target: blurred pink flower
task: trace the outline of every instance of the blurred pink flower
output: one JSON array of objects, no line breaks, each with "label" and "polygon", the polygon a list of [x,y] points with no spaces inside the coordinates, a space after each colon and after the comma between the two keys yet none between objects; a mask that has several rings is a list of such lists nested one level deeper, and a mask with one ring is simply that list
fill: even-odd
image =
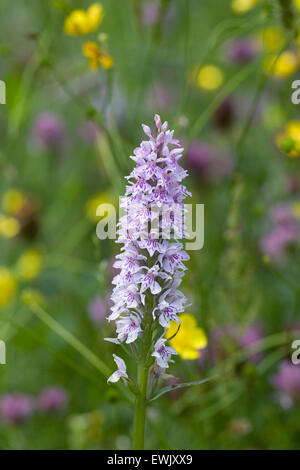
[{"label": "blurred pink flower", "polygon": [[[248,326],[244,332],[240,334],[238,326],[233,324],[226,325],[222,325],[212,331],[209,341],[208,340],[209,347],[204,350],[203,351],[199,360],[199,365],[202,365],[206,360],[209,354],[213,363],[216,363],[225,359],[235,351],[242,349],[246,350],[251,347],[254,346],[255,342],[260,341],[264,336],[262,325],[255,323]],[[255,353],[246,356],[246,360],[253,363],[259,362],[262,358],[264,354],[260,353]]]},{"label": "blurred pink flower", "polygon": [[[249,326],[240,340],[240,345],[245,349],[254,346],[255,343],[260,341],[263,339],[264,335],[263,329],[261,325],[256,323]],[[250,361],[256,363],[260,361],[263,357],[263,356],[262,352],[259,352],[252,354],[249,358]]]},{"label": "blurred pink flower", "polygon": [[38,407],[41,413],[48,414],[58,412],[63,410],[66,406],[68,401],[67,392],[63,388],[54,386],[50,386],[42,390],[38,398]]},{"label": "blurred pink flower", "polygon": [[25,394],[16,392],[17,393],[8,394],[3,397],[0,403],[0,410],[3,420],[11,424],[16,424],[20,423],[24,421],[32,414],[33,410],[33,401],[31,397]]},{"label": "blurred pink flower", "polygon": [[141,15],[142,22],[144,26],[151,26],[157,23],[159,18],[159,9],[160,11],[159,3],[156,1],[150,1],[152,2],[147,2],[142,4],[142,17]]},{"label": "blurred pink flower", "polygon": [[233,62],[240,64],[244,64],[254,59],[258,52],[257,48],[252,40],[248,38],[239,39],[232,41],[227,45],[226,49],[227,57]]},{"label": "blurred pink flower", "polygon": [[107,307],[106,303],[100,296],[96,296],[90,303],[88,307],[88,311],[91,319],[92,319],[95,324],[101,325],[105,319],[105,315],[107,311]]},{"label": "blurred pink flower", "polygon": [[280,391],[282,395],[280,401],[283,406],[288,408],[292,406],[296,401],[300,399],[300,369],[299,365],[295,365],[288,361],[282,361],[279,367],[279,371],[271,377],[270,381],[273,386]]},{"label": "blurred pink flower", "polygon": [[[141,19],[142,25],[146,27],[150,27],[156,25],[160,19],[160,15],[161,1],[159,0],[151,0],[142,3],[141,8]],[[174,10],[170,4],[166,10],[162,9],[163,15],[162,21],[163,25],[170,24],[174,17]]]},{"label": "blurred pink flower", "polygon": [[56,151],[60,149],[62,145],[64,137],[64,126],[62,121],[60,117],[53,113],[49,112],[43,112],[36,117],[32,127],[31,132],[34,144],[38,147],[51,150]]},{"label": "blurred pink flower", "polygon": [[198,361],[199,365],[201,366],[206,362],[207,358],[210,358],[212,363],[214,364],[227,358],[229,354],[231,354],[233,350],[239,349],[238,348],[237,329],[235,325],[229,324],[231,325],[221,325],[216,328],[210,333],[208,341],[208,347],[203,350],[200,357]]},{"label": "blurred pink flower", "polygon": [[189,145],[189,147],[186,156],[186,167],[191,170],[191,174],[201,178],[202,181],[208,183],[214,183],[230,176],[233,170],[233,160],[231,156],[220,156],[215,148],[210,144],[196,140]]},{"label": "blurred pink flower", "polygon": [[280,203],[275,205],[270,208],[270,216],[271,220],[275,223],[282,224],[286,223],[287,224],[292,223],[290,222],[294,223],[295,221],[291,208],[286,204]]},{"label": "blurred pink flower", "polygon": [[298,237],[299,229],[297,221],[293,215],[289,206],[284,204],[278,204],[270,208],[270,217],[274,224],[271,230],[267,234],[263,236],[260,243],[261,249],[263,253],[278,261],[284,258],[285,252],[288,245],[292,242],[296,241]]},{"label": "blurred pink flower", "polygon": [[208,144],[198,141],[193,141],[190,145],[187,152],[187,164],[190,169],[193,169],[201,172],[206,170],[207,167],[211,165],[214,160],[216,156],[214,151],[212,147]]}]

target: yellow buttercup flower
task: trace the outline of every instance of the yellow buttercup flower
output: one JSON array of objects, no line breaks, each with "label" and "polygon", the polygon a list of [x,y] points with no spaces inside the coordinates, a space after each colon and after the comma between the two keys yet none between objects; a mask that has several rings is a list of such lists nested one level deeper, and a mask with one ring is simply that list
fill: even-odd
[{"label": "yellow buttercup flower", "polygon": [[26,202],[26,198],[22,192],[16,189],[10,189],[4,193],[2,200],[2,206],[5,211],[10,214],[17,214],[24,206]]},{"label": "yellow buttercup flower", "polygon": [[260,2],[262,0],[232,0],[231,3],[231,7],[234,12],[240,14],[242,14],[250,10]]},{"label": "yellow buttercup flower", "polygon": [[100,3],[93,3],[87,10],[87,14],[90,30],[91,31],[95,31],[100,24],[104,16],[104,12],[103,7]]},{"label": "yellow buttercup flower", "polygon": [[20,229],[20,224],[16,218],[12,217],[8,217],[4,215],[0,214],[0,235],[6,238],[11,238],[15,236],[19,233]]},{"label": "yellow buttercup flower", "polygon": [[89,60],[89,67],[92,69],[96,69],[101,65],[104,69],[109,69],[113,67],[113,61],[112,57],[105,53],[100,46],[96,42],[88,41],[83,44],[83,49],[82,49],[84,54]]},{"label": "yellow buttercup flower", "polygon": [[264,68],[265,72],[279,78],[284,78],[289,76],[295,73],[298,68],[299,63],[295,52],[289,50],[285,51],[278,57],[275,54],[270,57],[267,57],[264,63]]},{"label": "yellow buttercup flower", "polygon": [[28,250],[20,257],[17,263],[16,267],[16,271],[19,276],[21,280],[29,280],[34,278],[38,276],[42,269],[43,265],[43,260],[42,256],[38,251],[34,250]]},{"label": "yellow buttercup flower", "polygon": [[264,49],[268,52],[272,52],[280,51],[284,46],[286,42],[286,41],[283,28],[277,27],[269,27],[264,29],[261,33],[261,37]]},{"label": "yellow buttercup flower", "polygon": [[278,147],[285,152],[288,156],[292,158],[296,158],[300,156],[300,121],[290,121],[286,126],[284,131],[276,136],[276,143]]},{"label": "yellow buttercup flower", "polygon": [[85,35],[90,33],[96,30],[100,24],[103,18],[104,14],[103,8],[100,3],[93,3],[87,10],[79,9],[75,10],[69,14],[64,23],[64,32],[69,35]]},{"label": "yellow buttercup flower", "polygon": [[218,89],[223,83],[224,79],[223,73],[221,69],[216,66],[212,65],[207,65],[199,69],[196,77],[196,81],[198,86],[203,89],[210,91]]},{"label": "yellow buttercup flower", "polygon": [[[185,313],[180,315],[181,323],[180,328],[178,332],[174,338],[170,340],[170,344],[183,359],[197,359],[200,355],[199,350],[205,348],[207,345],[207,338],[203,329],[199,328],[195,318],[192,314]],[[170,327],[167,333],[167,337],[169,338],[175,334],[178,329],[179,324],[175,322],[171,322]]]},{"label": "yellow buttercup flower", "polygon": [[96,214],[98,206],[102,204],[110,204],[115,205],[115,199],[112,194],[108,191],[106,191],[95,195],[95,196],[89,199],[86,205],[86,214],[89,219],[94,222],[98,222],[99,218]]},{"label": "yellow buttercup flower", "polygon": [[12,301],[15,294],[17,288],[17,284],[15,279],[11,272],[6,268],[4,267],[0,267],[0,308],[5,306],[8,304]]},{"label": "yellow buttercup flower", "polygon": [[77,9],[79,10],[74,10],[66,19],[64,25],[64,32],[69,35],[84,35],[89,33],[89,27],[87,19],[87,16],[85,11],[81,9]]},{"label": "yellow buttercup flower", "polygon": [[300,202],[296,202],[298,203],[294,203],[292,207],[292,210],[294,217],[300,220]]}]

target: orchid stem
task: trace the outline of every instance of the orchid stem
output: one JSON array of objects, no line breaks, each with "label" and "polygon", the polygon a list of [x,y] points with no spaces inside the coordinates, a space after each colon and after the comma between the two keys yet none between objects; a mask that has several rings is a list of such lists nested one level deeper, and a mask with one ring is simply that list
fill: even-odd
[{"label": "orchid stem", "polygon": [[149,368],[144,362],[138,366],[138,377],[139,393],[136,399],[135,410],[134,426],[133,435],[133,450],[144,450],[145,418],[146,420],[146,408],[147,404],[146,399],[148,379]]},{"label": "orchid stem", "polygon": [[147,395],[148,378],[150,365],[148,356],[152,341],[152,326],[153,320],[152,313],[148,312],[145,317],[145,328],[142,340],[141,359],[138,365],[137,379],[139,392],[136,398],[135,409],[133,435],[133,450],[144,450],[144,445],[145,423],[146,417]]}]

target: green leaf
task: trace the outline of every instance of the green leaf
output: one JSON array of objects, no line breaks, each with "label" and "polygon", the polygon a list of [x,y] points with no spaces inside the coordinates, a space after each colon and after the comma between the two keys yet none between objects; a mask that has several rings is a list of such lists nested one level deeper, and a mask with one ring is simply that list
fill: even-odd
[{"label": "green leaf", "polygon": [[147,401],[151,402],[155,400],[166,393],[176,390],[176,389],[189,387],[203,384],[211,381],[216,379],[217,376],[212,376],[214,377],[210,377],[196,381],[192,382],[182,383],[172,386],[168,386],[163,388],[156,394]]}]

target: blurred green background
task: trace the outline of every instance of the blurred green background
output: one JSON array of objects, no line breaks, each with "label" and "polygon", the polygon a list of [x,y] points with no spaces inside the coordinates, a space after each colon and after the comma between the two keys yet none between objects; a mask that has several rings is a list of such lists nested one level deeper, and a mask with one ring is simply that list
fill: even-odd
[{"label": "blurred green background", "polygon": [[[112,332],[104,317],[108,312],[113,271],[112,260],[120,247],[112,241],[99,241],[96,236],[96,206],[103,202],[117,203],[125,188],[125,177],[134,165],[129,156],[142,139],[141,122],[150,125],[156,112],[169,123],[186,148],[183,166],[190,171],[186,183],[193,194],[193,203],[205,203],[205,244],[203,250],[191,252],[183,290],[193,304],[188,308],[208,337],[208,345],[194,361],[178,357],[169,372],[182,382],[218,375],[215,382],[170,393],[149,406],[145,446],[154,449],[297,449],[300,444],[300,366],[291,364],[292,339],[300,339],[299,231],[300,219],[300,108],[291,102],[291,83],[300,77],[300,6],[298,1],[101,0],[105,16],[91,33],[70,36],[64,28],[66,18],[77,8],[87,9],[92,2],[67,0],[27,1],[0,1],[0,79],[6,83],[6,104],[0,104],[0,339],[6,342],[6,365],[0,365],[0,449],[130,449],[132,409],[120,387],[107,386],[104,367],[114,370],[111,354],[118,348],[102,340]],[[104,54],[112,58],[114,66],[91,69],[82,49],[87,40],[97,44],[96,60]]]}]

